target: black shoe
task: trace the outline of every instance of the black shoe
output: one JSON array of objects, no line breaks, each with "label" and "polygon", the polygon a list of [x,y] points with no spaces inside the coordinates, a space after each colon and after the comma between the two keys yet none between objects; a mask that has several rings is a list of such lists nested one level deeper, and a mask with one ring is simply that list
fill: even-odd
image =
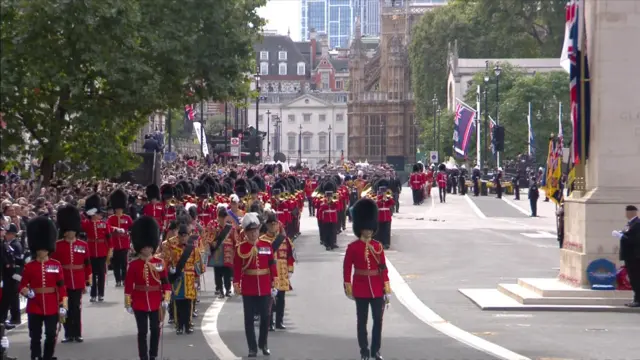
[{"label": "black shoe", "polygon": [[377,360],[384,360],[382,356],[381,356],[379,352],[374,356],[374,359]]},{"label": "black shoe", "polygon": [[197,312],[193,312],[192,317],[197,318],[198,317],[198,313]]},{"label": "black shoe", "polygon": [[635,308],[640,307],[640,302],[633,301],[633,302],[625,304],[626,307]]},{"label": "black shoe", "polygon": [[192,327],[190,327],[186,329],[185,333],[188,334],[192,334],[194,331]]},{"label": "black shoe", "polygon": [[176,335],[181,335],[183,334],[183,330],[181,329],[177,329],[176,331]]},{"label": "black shoe", "polygon": [[217,299],[223,299],[225,298],[225,294],[221,292],[217,297],[219,298]]},{"label": "black shoe", "polygon": [[250,351],[249,352],[248,356],[249,358],[253,358],[257,357],[257,351],[252,350]]},{"label": "black shoe", "polygon": [[84,342],[84,341],[83,337],[79,336],[78,336],[74,338],[75,342],[80,343]]},{"label": "black shoe", "polygon": [[332,250],[331,247],[327,246],[325,247],[326,251],[328,251]]},{"label": "black shoe", "polygon": [[276,325],[276,329],[281,330],[286,330],[286,326],[285,326],[282,324],[278,325]]},{"label": "black shoe", "polygon": [[228,297],[232,297],[232,294],[230,290],[227,290],[225,296]]},{"label": "black shoe", "polygon": [[75,341],[73,337],[66,337],[61,340],[62,343],[67,343]]},{"label": "black shoe", "polygon": [[389,250],[390,248],[390,246],[389,245],[385,245],[383,246],[384,250]]},{"label": "black shoe", "polygon": [[200,299],[196,299],[195,303],[198,304],[200,303]]},{"label": "black shoe", "polygon": [[102,296],[98,297],[98,302],[104,302],[104,298],[105,297]]},{"label": "black shoe", "polygon": [[5,325],[5,330],[11,330],[15,328],[17,326],[8,322],[6,322]]},{"label": "black shoe", "polygon": [[271,332],[275,331],[275,328],[274,324],[270,324],[269,328],[269,332],[270,330]]},{"label": "black shoe", "polygon": [[263,355],[268,356],[271,354],[269,349],[266,346],[261,349],[263,354]]},{"label": "black shoe", "polygon": [[90,300],[91,303],[93,303],[97,301],[96,298],[97,297],[91,297]]},{"label": "black shoe", "polygon": [[174,324],[174,319],[170,318],[168,321],[169,324]]}]

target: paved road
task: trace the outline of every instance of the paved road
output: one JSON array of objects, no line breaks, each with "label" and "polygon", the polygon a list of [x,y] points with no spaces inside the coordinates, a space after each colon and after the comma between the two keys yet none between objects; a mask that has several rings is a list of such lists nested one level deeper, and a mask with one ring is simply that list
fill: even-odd
[{"label": "paved road", "polygon": [[[632,314],[537,312],[531,313],[483,312],[456,291],[460,288],[491,288],[502,282],[513,282],[519,277],[552,277],[557,274],[558,252],[555,238],[531,238],[523,233],[554,230],[555,222],[551,216],[536,218],[513,215],[514,207],[504,201],[491,198],[474,199],[452,194],[445,204],[429,202],[421,206],[410,206],[410,191],[402,193],[400,213],[394,219],[392,249],[386,253],[391,263],[419,300],[445,320],[431,327],[419,319],[414,306],[404,307],[397,293],[385,315],[382,353],[388,359],[497,359],[437,331],[433,327],[452,324],[470,333],[458,336],[463,341],[478,337],[520,354],[525,357],[502,357],[510,359],[573,359],[638,358],[640,344],[628,335],[637,332],[637,318]],[[293,280],[294,291],[287,296],[286,330],[270,334],[269,344],[273,359],[352,359],[359,357],[355,333],[355,305],[343,295],[341,265],[344,246],[354,238],[349,231],[339,237],[340,250],[328,252],[319,245],[315,219],[304,218],[302,236],[296,241],[298,262]],[[241,299],[233,298],[223,303],[212,299],[213,275],[209,271],[206,275],[207,292],[203,292],[196,332],[191,335],[176,336],[167,324],[163,341],[163,358],[186,360],[197,359],[229,359],[246,356],[247,348],[242,325]],[[134,319],[123,311],[122,290],[114,288],[111,278],[105,304],[87,304],[84,310],[84,344],[59,344],[57,350],[58,359],[136,359]],[[28,360],[28,334],[23,326],[9,333],[11,344],[10,354]],[[401,289],[397,281],[392,287]]]}]

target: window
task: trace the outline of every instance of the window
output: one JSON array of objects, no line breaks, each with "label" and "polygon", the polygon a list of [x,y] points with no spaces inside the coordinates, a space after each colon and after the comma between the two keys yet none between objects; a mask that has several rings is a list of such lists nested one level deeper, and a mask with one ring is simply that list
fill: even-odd
[{"label": "window", "polygon": [[311,151],[311,136],[309,135],[304,135],[303,138],[303,149],[304,153],[310,153]]},{"label": "window", "polygon": [[319,121],[322,122],[326,121],[326,115],[324,114],[320,114],[319,117]]},{"label": "window", "polygon": [[279,60],[283,61],[282,60],[286,61],[287,59],[287,52],[285,51],[279,51],[278,54],[278,60]]},{"label": "window", "polygon": [[287,75],[287,65],[288,64],[280,62],[282,63],[279,63],[279,75]]},{"label": "window", "polygon": [[343,83],[342,81],[338,81],[337,79],[336,84],[336,89],[343,89]]},{"label": "window", "polygon": [[297,75],[301,76],[305,75],[305,63],[303,62],[299,62],[297,65]]},{"label": "window", "polygon": [[311,122],[311,114],[303,114],[303,121],[306,122]]},{"label": "window", "polygon": [[261,62],[260,65],[260,75],[268,75],[269,71],[269,66],[268,62]]},{"label": "window", "polygon": [[296,135],[294,135],[290,134],[289,136],[288,134],[288,150],[291,151],[295,151],[296,149]]},{"label": "window", "polygon": [[319,151],[322,153],[327,151],[327,135],[319,135]]},{"label": "window", "polygon": [[295,115],[293,114],[289,114],[288,117],[288,122],[291,123],[295,123]]},{"label": "window", "polygon": [[336,121],[338,122],[343,121],[343,116],[345,115],[341,114],[336,114]]},{"label": "window", "polygon": [[268,51],[260,51],[260,60],[269,60],[269,55]]},{"label": "window", "polygon": [[321,88],[325,90],[330,89],[329,83],[330,79],[330,75],[329,72],[323,72],[321,75],[321,84],[322,84]]},{"label": "window", "polygon": [[345,150],[344,149],[344,135],[340,134],[338,135],[336,135],[336,150],[341,151]]}]

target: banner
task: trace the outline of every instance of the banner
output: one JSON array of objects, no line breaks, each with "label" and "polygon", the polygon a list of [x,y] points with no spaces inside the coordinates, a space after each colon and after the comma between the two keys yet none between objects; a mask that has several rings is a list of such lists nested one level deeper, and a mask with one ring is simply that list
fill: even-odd
[{"label": "banner", "polygon": [[454,121],[453,145],[454,154],[460,158],[467,158],[467,153],[471,135],[475,129],[475,117],[476,111],[461,103],[457,105]]}]

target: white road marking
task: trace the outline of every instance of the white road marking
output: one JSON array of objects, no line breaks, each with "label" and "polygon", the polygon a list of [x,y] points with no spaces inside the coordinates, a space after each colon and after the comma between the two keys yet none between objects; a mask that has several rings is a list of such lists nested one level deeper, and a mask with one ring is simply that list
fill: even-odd
[{"label": "white road marking", "polygon": [[522,213],[528,216],[531,215],[530,211],[528,211],[516,204],[514,202],[503,196],[501,199],[509,205],[517,210]]},{"label": "white road marking", "polygon": [[466,201],[477,216],[482,219],[486,219],[487,218],[486,216],[473,201],[466,193],[464,196]]},{"label": "white road marking", "polygon": [[558,237],[557,236],[548,232],[543,231],[539,231],[535,233],[521,233],[521,235],[531,238],[540,239],[555,239]]},{"label": "white road marking", "polygon": [[231,360],[242,359],[236,356],[226,345],[223,341],[218,330],[218,318],[227,299],[223,300],[214,300],[212,304],[207,309],[203,318],[201,330],[209,346],[217,357],[218,359]]},{"label": "white road marking", "polygon": [[419,299],[388,259],[386,261],[391,286],[396,298],[415,316],[429,326],[445,335],[450,337],[462,343],[496,357],[505,360],[532,360],[522,355],[518,354],[463,330],[450,323],[445,320],[432,310]]}]

